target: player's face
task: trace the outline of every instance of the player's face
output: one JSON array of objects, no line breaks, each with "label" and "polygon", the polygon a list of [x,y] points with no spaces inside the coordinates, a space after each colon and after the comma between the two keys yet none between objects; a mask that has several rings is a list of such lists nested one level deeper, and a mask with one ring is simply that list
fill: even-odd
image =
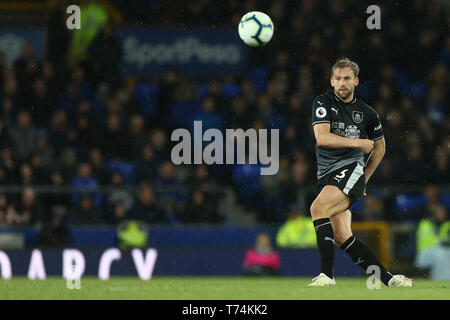
[{"label": "player's face", "polygon": [[351,68],[347,67],[345,68],[339,68],[334,71],[331,80],[331,85],[334,89],[335,94],[344,101],[352,100],[355,88],[358,85],[359,81],[358,77],[355,76]]}]

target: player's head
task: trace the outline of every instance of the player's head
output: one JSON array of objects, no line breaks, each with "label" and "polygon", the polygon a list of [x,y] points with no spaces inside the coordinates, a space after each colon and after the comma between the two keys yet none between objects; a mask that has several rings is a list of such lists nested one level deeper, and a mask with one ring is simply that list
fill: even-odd
[{"label": "player's head", "polygon": [[331,72],[331,85],[334,89],[335,94],[340,98],[345,101],[349,100],[353,98],[354,91],[359,82],[358,73],[359,75],[359,68],[358,64],[346,58],[342,58],[337,60],[333,66]]}]

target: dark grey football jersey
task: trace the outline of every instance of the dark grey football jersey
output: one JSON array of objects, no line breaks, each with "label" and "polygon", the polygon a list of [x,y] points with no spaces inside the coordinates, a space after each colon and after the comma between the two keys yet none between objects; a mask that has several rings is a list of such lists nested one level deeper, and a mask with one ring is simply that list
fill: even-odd
[{"label": "dark grey football jersey", "polygon": [[[341,100],[331,91],[320,95],[315,98],[312,107],[312,125],[323,123],[330,123],[330,132],[343,137],[352,138],[369,139],[374,141],[383,138],[383,130],[378,116],[376,111],[358,98],[355,97],[351,102],[346,103]],[[365,166],[366,158],[360,149],[354,148],[334,148],[318,147],[316,144],[316,152],[318,169],[317,174],[318,180],[329,173],[355,162]]]}]

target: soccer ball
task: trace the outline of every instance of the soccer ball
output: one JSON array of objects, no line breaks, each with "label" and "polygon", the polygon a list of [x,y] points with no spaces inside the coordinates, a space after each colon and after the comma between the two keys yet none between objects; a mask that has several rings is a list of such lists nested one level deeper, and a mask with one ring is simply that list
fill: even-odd
[{"label": "soccer ball", "polygon": [[244,15],[240,21],[238,29],[239,35],[242,40],[248,45],[254,47],[258,46],[262,46],[268,43],[271,39],[273,35],[274,31],[274,27],[272,22],[269,16],[263,12],[255,11],[251,11]]}]

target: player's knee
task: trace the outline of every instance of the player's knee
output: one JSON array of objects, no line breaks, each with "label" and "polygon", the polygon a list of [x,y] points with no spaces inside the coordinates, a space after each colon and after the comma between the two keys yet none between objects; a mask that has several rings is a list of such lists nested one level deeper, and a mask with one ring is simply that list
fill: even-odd
[{"label": "player's knee", "polygon": [[338,232],[334,232],[334,240],[336,244],[340,246],[345,243],[345,242],[350,236],[346,233]]},{"label": "player's knee", "polygon": [[319,200],[321,199],[315,199],[310,208],[312,218],[315,219],[324,218],[326,215],[326,210],[325,205]]}]

